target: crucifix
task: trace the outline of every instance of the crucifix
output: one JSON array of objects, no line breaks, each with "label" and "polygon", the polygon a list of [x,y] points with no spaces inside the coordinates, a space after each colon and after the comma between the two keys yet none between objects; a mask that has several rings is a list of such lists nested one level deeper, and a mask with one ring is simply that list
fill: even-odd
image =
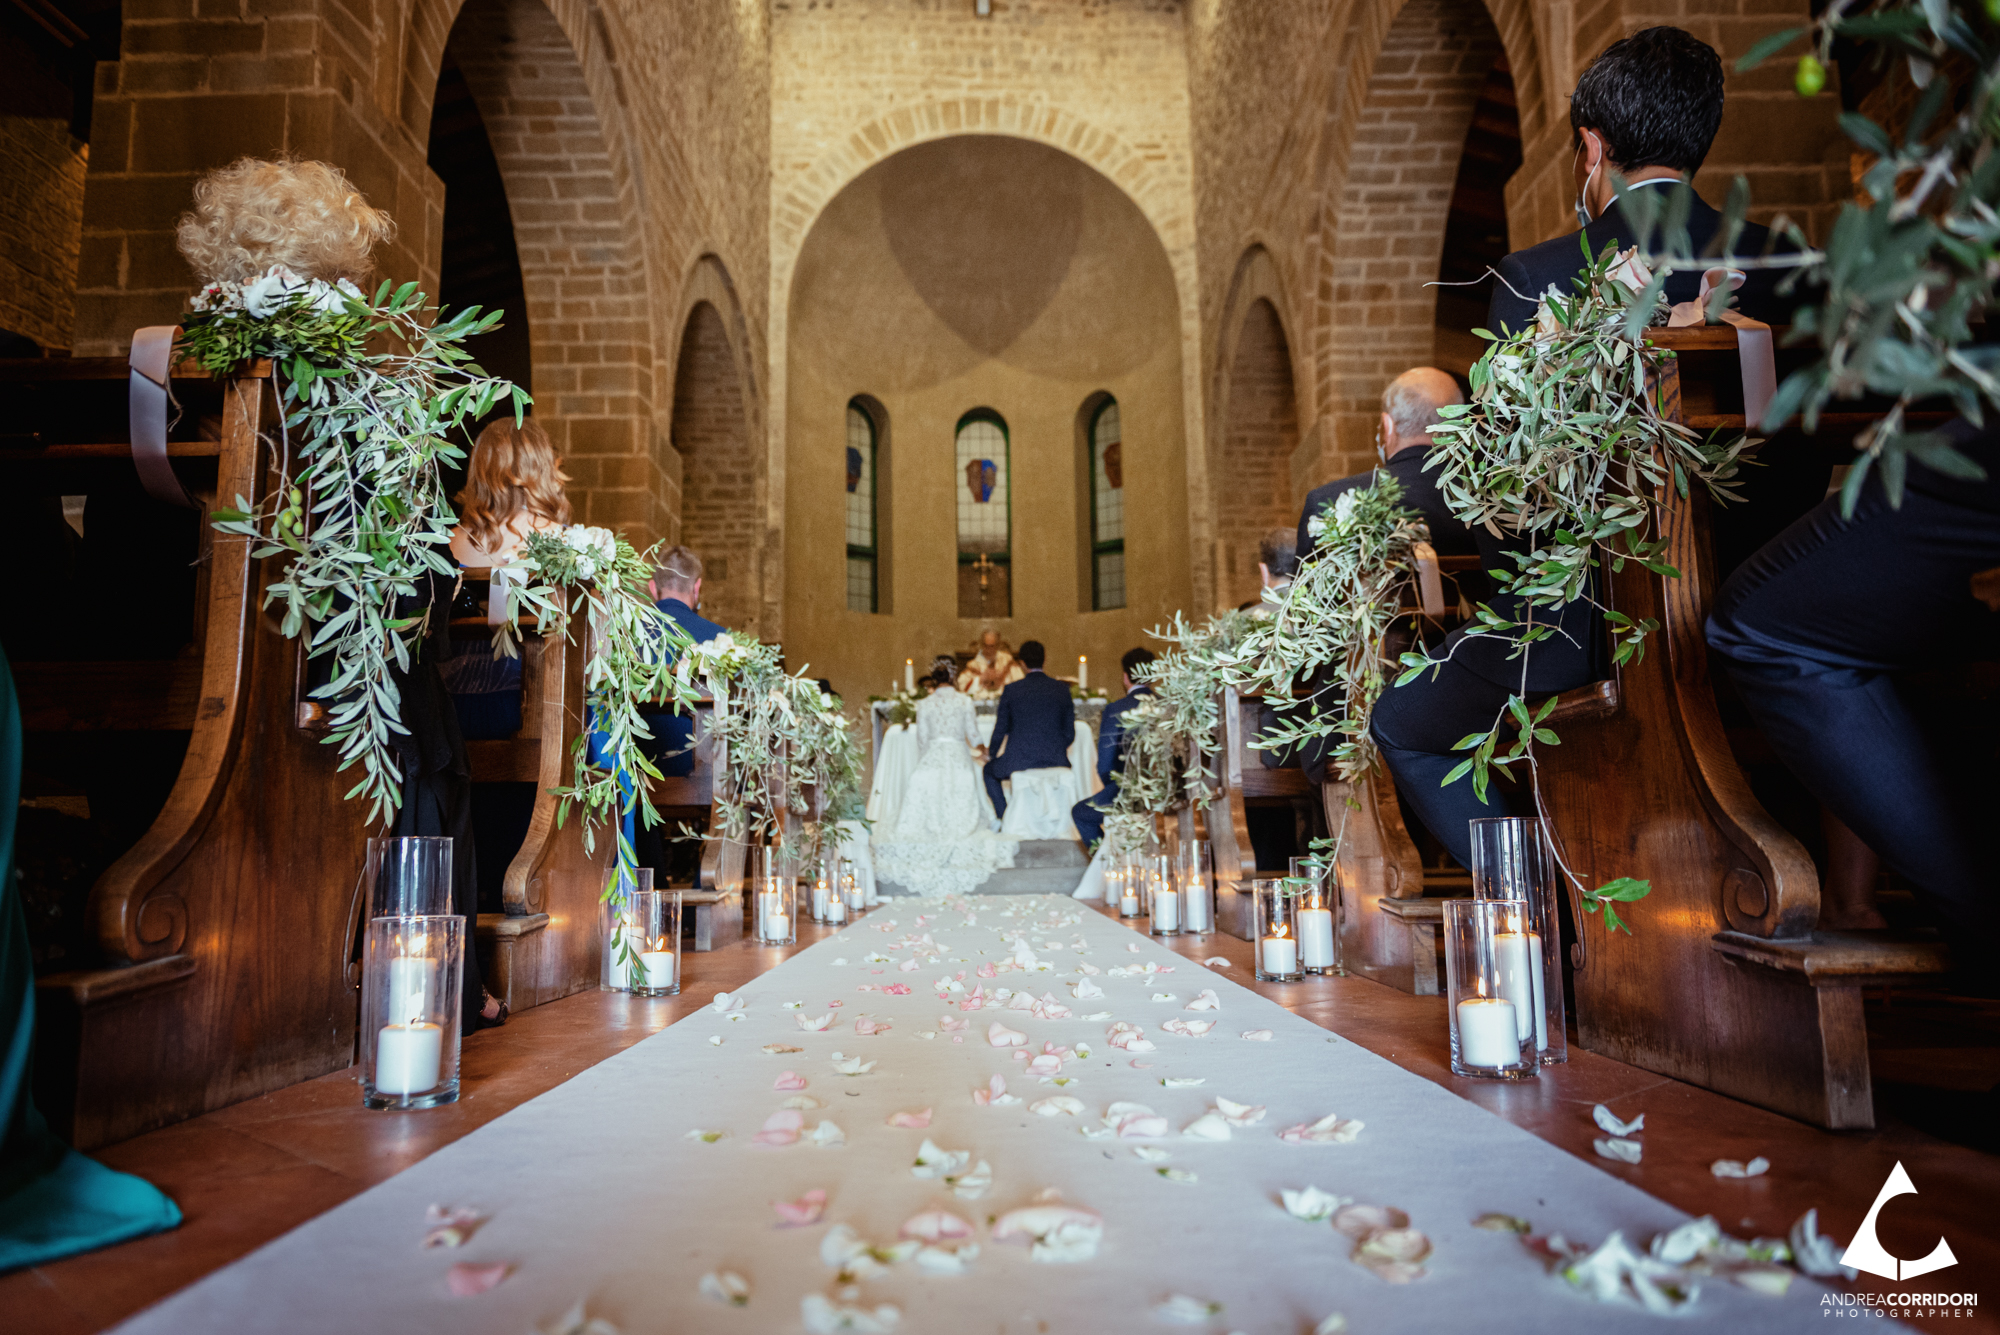
[{"label": "crucifix", "polygon": [[979,614],[983,617],[986,613],[986,605],[990,576],[995,566],[984,552],[978,555],[973,565],[978,572],[980,607]]}]

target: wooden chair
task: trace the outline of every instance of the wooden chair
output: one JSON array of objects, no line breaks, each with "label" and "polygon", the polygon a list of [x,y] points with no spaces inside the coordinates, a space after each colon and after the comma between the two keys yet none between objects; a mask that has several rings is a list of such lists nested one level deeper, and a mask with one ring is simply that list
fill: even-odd
[{"label": "wooden chair", "polygon": [[718,776],[725,773],[726,745],[713,734],[718,709],[727,710],[727,693],[718,693],[711,681],[708,696],[696,706],[694,717],[694,770],[690,775],[649,780],[651,799],[669,821],[668,833],[676,833],[681,822],[691,815],[706,812],[708,822],[700,862],[702,889],[683,892],[683,913],[692,917],[691,949],[703,953],[741,937],[744,929],[744,886],[748,873],[748,845],[724,837],[716,804]]},{"label": "wooden chair", "polygon": [[[189,744],[170,795],[149,828],[92,886],[88,903],[98,962],[40,978],[37,1095],[53,1126],[82,1150],[96,1147],[349,1065],[355,1044],[356,980],[350,971],[366,836],[366,804],[342,800],[356,776],[336,771],[337,755],[299,727],[304,655],[262,611],[264,589],[281,563],[252,560],[250,541],[214,533],[202,520],[192,653],[171,661],[15,663],[30,748],[62,745],[89,730],[185,731]],[[126,362],[93,360],[0,363],[0,377],[34,429],[0,442],[5,486],[67,496],[127,484],[134,466],[124,418]],[[219,497],[263,498],[273,479],[259,441],[276,414],[268,364],[258,364],[219,385],[184,367],[174,377],[189,427],[204,421],[211,430],[177,432],[167,448],[173,468],[205,510]],[[102,606],[116,608],[117,589],[106,589]]]},{"label": "wooden chair", "polygon": [[[1942,944],[1930,938],[1816,932],[1820,886],[1809,854],[1754,799],[1728,743],[1717,708],[1703,631],[1714,584],[1707,497],[1698,491],[1687,501],[1669,496],[1665,559],[1682,577],[1665,580],[1632,563],[1609,578],[1611,598],[1626,615],[1660,620],[1644,659],[1626,665],[1614,679],[1566,696],[1562,746],[1542,751],[1544,789],[1564,856],[1587,885],[1629,875],[1651,881],[1651,896],[1627,909],[1633,935],[1609,935],[1600,915],[1584,915],[1575,975],[1578,1034],[1585,1048],[1830,1128],[1869,1128],[1874,1118],[1860,988],[1933,977],[1947,966]],[[1678,353],[1662,372],[1669,411],[1698,429],[1742,427],[1733,326],[1651,332],[1649,339]],[[1824,423],[1829,430],[1855,429],[1866,417]]]},{"label": "wooden chair", "polygon": [[[1221,930],[1248,941],[1253,935],[1250,898],[1241,885],[1259,875],[1248,827],[1248,806],[1254,802],[1311,797],[1313,788],[1297,768],[1266,768],[1249,743],[1257,735],[1259,697],[1242,695],[1235,687],[1225,687],[1218,702],[1222,723],[1222,747],[1218,754],[1195,757],[1195,763],[1208,769],[1215,794],[1200,815],[1213,851],[1217,881],[1217,923]],[[1196,813],[1189,809],[1180,818],[1184,834],[1192,834]]]}]

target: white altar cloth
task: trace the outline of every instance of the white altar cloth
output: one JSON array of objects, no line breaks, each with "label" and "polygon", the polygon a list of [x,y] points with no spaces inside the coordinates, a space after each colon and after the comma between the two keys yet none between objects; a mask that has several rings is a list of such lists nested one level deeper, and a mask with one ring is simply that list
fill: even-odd
[{"label": "white altar cloth", "polygon": [[[222,1331],[523,1335],[551,1323],[579,1300],[626,1335],[800,1331],[802,1299],[836,1289],[820,1243],[840,1223],[882,1246],[917,1212],[943,1208],[973,1223],[981,1250],[965,1275],[929,1275],[907,1260],[860,1284],[862,1305],[900,1308],[900,1334],[1013,1335],[1161,1330],[1154,1307],[1176,1293],[1224,1306],[1206,1330],[1298,1334],[1338,1310],[1356,1333],[1516,1332],[1825,1331],[1818,1283],[1801,1278],[1779,1299],[1711,1278],[1683,1324],[1582,1297],[1546,1271],[1516,1236],[1474,1229],[1473,1218],[1498,1211],[1592,1244],[1619,1228],[1638,1245],[1686,1217],[1665,1203],[1263,998],[1062,897],[976,901],[977,927],[956,910],[873,913],[742,988],[743,1020],[704,1008],[131,1319],[127,1335]],[[1427,1277],[1393,1286],[1352,1262],[1347,1238],[1284,1212],[1277,1193],[1306,1186],[1405,1211],[1435,1245]],[[1052,1188],[1104,1218],[1096,1257],[1067,1264],[1033,1263],[1022,1245],[991,1240],[988,1221]],[[845,1147],[759,1146],[751,1138],[791,1095],[773,1087],[790,1070],[827,1106],[804,1115],[844,1129]],[[1045,1020],[1017,1010],[947,1010],[931,986],[964,971],[964,985],[1054,994],[1073,1017]],[[909,1171],[923,1140],[991,1162],[991,1189],[971,1202]],[[1062,1063],[1068,1086],[1041,1085],[987,1031],[996,1020],[1041,1045],[1089,1043],[1091,1054]],[[1114,1099],[1142,1102],[1167,1118],[1173,1133],[1149,1142],[1084,1136]],[[1268,1106],[1268,1116],[1220,1143],[1178,1136],[1219,1097]],[[490,1216],[463,1248],[422,1250],[427,1205],[475,1207]],[[1352,1144],[1288,1144],[1276,1131],[1332,1113],[1366,1123]],[[452,1298],[446,1277],[454,1262],[515,1267],[491,1293]],[[829,1194],[822,1223],[778,1228],[770,1203],[795,1201],[816,1188]],[[703,1275],[733,1270],[752,1286],[747,1308],[697,1296]],[[1110,1046],[1099,1010],[1142,1027],[1156,1050],[1134,1055]],[[1029,950],[1053,971],[977,977],[980,965],[1013,959],[1022,927]],[[1024,1104],[976,1107],[970,1093],[997,1073]],[[1079,1099],[1085,1116],[1037,1116],[1028,1105],[1056,1094]],[[914,971],[901,970],[912,932],[942,947]],[[1162,1031],[1168,1019],[1218,1021],[1204,1038]],[[891,1114],[933,1109],[927,1130],[890,1128]],[[866,1076],[836,1074],[835,1051],[877,1063]],[[806,1033],[796,1018],[831,1013],[833,1030]],[[1215,992],[1220,1010],[1185,1011],[1204,988]],[[1084,965],[1103,997],[1074,998]],[[1162,970],[1147,978],[1109,974],[1148,962]],[[885,1033],[856,1034],[862,1018],[891,1025]],[[728,1133],[714,1144],[686,1138],[696,1129]],[[907,983],[907,997],[856,988]],[[1191,1184],[1163,1178],[1162,1168],[1194,1172]],[[766,1043],[803,1049],[768,1056]]]}]

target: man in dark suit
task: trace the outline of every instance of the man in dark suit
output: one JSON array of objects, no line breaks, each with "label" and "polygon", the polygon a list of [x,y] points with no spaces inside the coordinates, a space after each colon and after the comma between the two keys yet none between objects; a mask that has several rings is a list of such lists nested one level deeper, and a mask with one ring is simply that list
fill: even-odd
[{"label": "man in dark suit", "polygon": [[[658,609],[697,645],[726,632],[724,627],[698,614],[704,569],[700,556],[686,546],[675,546],[663,554],[648,587]],[[677,817],[651,829],[630,829],[639,864],[653,866],[659,885],[689,883],[699,888],[700,842],[674,838],[684,820],[699,833],[706,829],[706,812]],[[642,713],[653,735],[650,740],[641,742],[641,749],[665,777],[684,777],[694,772],[694,718],[671,711]]]},{"label": "man in dark suit", "polygon": [[1298,524],[1297,555],[1300,562],[1310,556],[1316,544],[1309,530],[1309,521],[1334,506],[1347,491],[1372,485],[1383,472],[1394,477],[1402,487],[1404,505],[1419,512],[1430,526],[1432,546],[1442,555],[1474,555],[1477,547],[1468,531],[1450,512],[1436,486],[1434,475],[1423,470],[1423,459],[1431,443],[1430,429],[1442,422],[1441,408],[1464,402],[1459,385],[1447,372],[1431,367],[1417,367],[1398,375],[1383,392],[1377,442],[1381,467],[1326,483],[1309,493]]},{"label": "man in dark suit", "polygon": [[1009,684],[1001,694],[983,779],[997,816],[1004,816],[1007,802],[1001,782],[1020,770],[1069,767],[1068,749],[1074,736],[1074,707],[1068,684],[1050,677],[1043,671],[1046,651],[1039,641],[1023,643],[1017,655],[1027,674],[1020,680]]},{"label": "man in dark suit", "polygon": [[1092,848],[1101,840],[1105,814],[1118,794],[1117,774],[1121,765],[1124,742],[1124,715],[1152,693],[1150,685],[1134,684],[1133,674],[1144,664],[1154,661],[1156,656],[1149,650],[1139,647],[1128,651],[1121,660],[1123,696],[1104,710],[1099,726],[1097,750],[1097,771],[1103,787],[1096,793],[1073,805],[1071,818],[1086,848]]},{"label": "man in dark suit", "polygon": [[[1470,865],[1469,820],[1533,812],[1529,795],[1504,781],[1495,781],[1482,804],[1467,777],[1445,786],[1442,778],[1466,756],[1453,748],[1460,738],[1492,727],[1510,694],[1547,695],[1585,684],[1609,671],[1601,620],[1586,600],[1535,612],[1534,621],[1558,631],[1517,658],[1511,637],[1453,635],[1451,661],[1437,672],[1383,692],[1370,728],[1405,802],[1462,863]],[[1700,165],[1721,122],[1724,72],[1715,51],[1682,30],[1657,26],[1614,43],[1583,73],[1571,102],[1578,217],[1593,254],[1610,241],[1659,248],[1658,238],[1639,236],[1617,201],[1614,172],[1633,190],[1679,190]],[[1586,260],[1576,233],[1511,254],[1500,263],[1488,323],[1496,334],[1532,326],[1537,299],[1550,288],[1567,297]],[[1799,495],[1759,497],[1755,506],[1731,507],[1781,527],[1825,491],[1824,467],[1814,476],[1810,468],[1770,469],[1773,489]],[[1738,298],[1745,314],[1768,321],[1782,317],[1771,276],[1754,272]],[[1527,537],[1500,538],[1483,530],[1474,535],[1485,571],[1515,571],[1510,554],[1532,548]],[[1688,235],[1698,255],[1719,229],[1719,213],[1693,197],[1688,216]],[[1692,300],[1698,295],[1699,273],[1683,271],[1668,281],[1670,300]],[[1765,229],[1747,225],[1735,248],[1739,254],[1759,254],[1769,242]],[[1526,619],[1518,599],[1501,592],[1486,601],[1504,618]]]}]

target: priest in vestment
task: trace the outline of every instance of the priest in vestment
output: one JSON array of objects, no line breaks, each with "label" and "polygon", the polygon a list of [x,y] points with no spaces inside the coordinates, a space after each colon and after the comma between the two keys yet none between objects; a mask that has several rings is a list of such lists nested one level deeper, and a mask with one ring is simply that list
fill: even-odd
[{"label": "priest in vestment", "polygon": [[972,699],[997,699],[1006,686],[1023,678],[1027,671],[1001,640],[996,631],[987,628],[981,635],[976,652],[960,672],[955,684],[958,690]]}]

